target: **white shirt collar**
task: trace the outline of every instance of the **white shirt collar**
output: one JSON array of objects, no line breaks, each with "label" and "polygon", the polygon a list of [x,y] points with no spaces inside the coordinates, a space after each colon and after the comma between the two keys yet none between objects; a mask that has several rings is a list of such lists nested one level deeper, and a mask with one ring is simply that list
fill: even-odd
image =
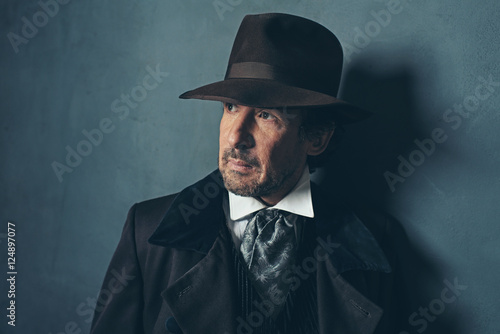
[{"label": "white shirt collar", "polygon": [[[278,209],[298,215],[313,218],[314,216],[311,193],[309,169],[307,165],[306,166],[301,177],[291,192],[272,208]],[[235,221],[255,212],[268,207],[253,197],[243,197],[230,192],[229,192],[229,200],[230,216],[231,220]]]}]

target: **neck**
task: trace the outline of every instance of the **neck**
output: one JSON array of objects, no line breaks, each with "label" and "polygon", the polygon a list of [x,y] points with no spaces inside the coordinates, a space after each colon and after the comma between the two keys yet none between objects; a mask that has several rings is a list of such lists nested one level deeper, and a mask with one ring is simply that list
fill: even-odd
[{"label": "neck", "polygon": [[271,197],[256,197],[256,199],[263,203],[265,205],[270,207],[275,205],[281,201],[284,197],[275,197],[269,196]]}]

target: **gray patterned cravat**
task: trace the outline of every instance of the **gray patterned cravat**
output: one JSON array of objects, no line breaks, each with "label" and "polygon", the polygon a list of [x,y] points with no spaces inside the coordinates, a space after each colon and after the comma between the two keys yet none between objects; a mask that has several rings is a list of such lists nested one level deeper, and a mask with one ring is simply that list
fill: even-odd
[{"label": "gray patterned cravat", "polygon": [[281,308],[290,289],[290,283],[286,283],[283,276],[294,262],[297,249],[297,245],[294,228],[288,224],[282,212],[276,209],[263,209],[256,214],[248,224],[244,232],[240,249],[247,267],[250,279],[253,283],[254,287],[262,298],[270,301],[275,305],[274,309],[276,314]]}]

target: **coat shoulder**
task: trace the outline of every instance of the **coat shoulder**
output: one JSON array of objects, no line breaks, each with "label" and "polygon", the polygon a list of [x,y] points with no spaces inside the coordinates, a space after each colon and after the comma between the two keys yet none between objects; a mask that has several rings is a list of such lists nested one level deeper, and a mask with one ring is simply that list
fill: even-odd
[{"label": "coat shoulder", "polygon": [[170,207],[177,195],[176,193],[148,200],[134,204],[131,210],[135,224],[135,232],[138,245],[146,245],[148,239],[154,232]]}]

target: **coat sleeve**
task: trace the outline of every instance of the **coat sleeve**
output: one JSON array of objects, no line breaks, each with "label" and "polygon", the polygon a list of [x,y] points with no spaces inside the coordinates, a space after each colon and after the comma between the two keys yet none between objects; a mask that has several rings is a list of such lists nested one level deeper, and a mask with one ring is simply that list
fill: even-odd
[{"label": "coat sleeve", "polygon": [[133,334],[144,333],[142,317],[144,307],[143,288],[143,279],[137,255],[136,237],[135,228],[135,218],[136,204],[130,210],[122,232],[121,238],[112,258],[105,276],[102,287],[98,296],[90,333],[93,334],[108,334],[112,333],[129,334]]}]

